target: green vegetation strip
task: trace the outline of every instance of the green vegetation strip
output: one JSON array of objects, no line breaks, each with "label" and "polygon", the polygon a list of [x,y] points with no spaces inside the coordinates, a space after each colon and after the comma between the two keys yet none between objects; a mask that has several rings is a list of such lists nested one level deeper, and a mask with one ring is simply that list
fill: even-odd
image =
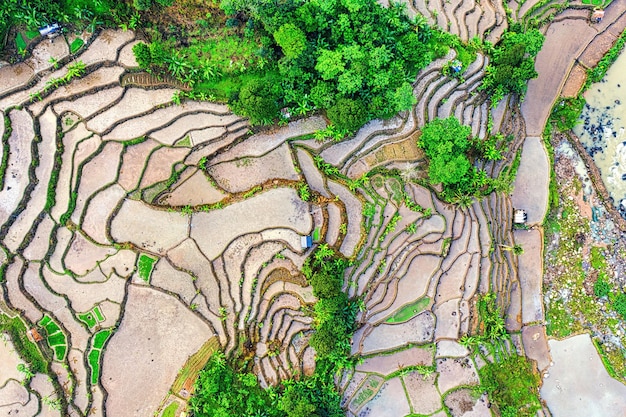
[{"label": "green vegetation strip", "polygon": [[406,305],[399,310],[386,320],[387,323],[401,323],[407,321],[416,316],[420,313],[429,305],[430,301],[429,297],[424,297],[419,299],[413,303]]},{"label": "green vegetation strip", "polygon": [[92,340],[92,348],[88,355],[88,362],[90,366],[91,370],[91,384],[94,385],[98,383],[100,374],[100,360],[102,349],[108,339],[112,333],[112,329],[106,329],[100,331],[95,334]]},{"label": "green vegetation strip", "polygon": [[90,350],[88,357],[88,361],[91,368],[91,384],[95,385],[99,382],[100,366],[100,357],[101,351],[97,349]]},{"label": "green vegetation strip", "polygon": [[105,318],[101,311],[99,306],[95,306],[93,309],[85,313],[77,314],[78,319],[85,323],[90,329],[94,328],[97,324],[103,322]]},{"label": "green vegetation strip", "polygon": [[110,329],[104,329],[106,330],[102,330],[95,334],[93,341],[93,348],[96,349],[102,349],[113,331]]},{"label": "green vegetation strip", "polygon": [[104,315],[103,315],[99,306],[97,306],[91,311],[93,311],[98,322],[103,322],[105,319]]},{"label": "green vegetation strip", "polygon": [[189,358],[183,367],[179,372],[172,386],[171,391],[175,394],[179,393],[185,385],[190,385],[197,379],[198,375],[212,355],[219,350],[219,339],[216,337],[212,337],[204,343],[200,349]]},{"label": "green vegetation strip", "polygon": [[25,325],[19,317],[12,318],[0,313],[0,331],[8,334],[16,351],[24,361],[28,363],[31,371],[35,373],[47,373],[48,363],[36,344],[30,341],[27,336],[27,329]]},{"label": "green vegetation strip", "polygon": [[2,138],[2,158],[0,166],[0,189],[3,189],[5,180],[6,170],[8,166],[8,161],[10,153],[9,139],[12,133],[12,126],[10,118],[7,112],[4,115],[4,132]]},{"label": "green vegetation strip", "polygon": [[588,89],[592,83],[600,82],[604,77],[607,71],[620,55],[626,44],[626,30],[624,30],[613,46],[609,50],[598,63],[594,68],[590,69],[587,73],[588,77],[584,89]]},{"label": "green vegetation strip", "polygon": [[155,262],[156,263],[157,259],[149,256],[145,254],[141,254],[138,259],[137,264],[137,268],[139,276],[141,279],[148,283],[150,282],[151,273],[152,273]]}]

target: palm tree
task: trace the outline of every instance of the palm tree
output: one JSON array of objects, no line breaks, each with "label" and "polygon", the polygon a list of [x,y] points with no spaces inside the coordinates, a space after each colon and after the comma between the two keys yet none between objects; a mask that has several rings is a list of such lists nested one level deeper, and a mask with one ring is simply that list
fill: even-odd
[{"label": "palm tree", "polygon": [[512,246],[511,246],[500,244],[499,246],[504,250],[508,251],[512,251],[515,255],[520,255],[524,253],[524,251],[523,247],[519,244],[515,244]]}]

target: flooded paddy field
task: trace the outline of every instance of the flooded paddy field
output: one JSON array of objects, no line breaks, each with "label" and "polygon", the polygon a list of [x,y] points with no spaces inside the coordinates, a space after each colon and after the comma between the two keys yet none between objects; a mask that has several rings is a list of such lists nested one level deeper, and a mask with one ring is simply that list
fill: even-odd
[{"label": "flooded paddy field", "polygon": [[580,117],[580,123],[573,129],[599,169],[604,183],[614,204],[619,210],[622,216],[626,216],[626,78],[626,52],[622,54],[609,70],[601,82],[593,84],[584,95],[587,102]]}]

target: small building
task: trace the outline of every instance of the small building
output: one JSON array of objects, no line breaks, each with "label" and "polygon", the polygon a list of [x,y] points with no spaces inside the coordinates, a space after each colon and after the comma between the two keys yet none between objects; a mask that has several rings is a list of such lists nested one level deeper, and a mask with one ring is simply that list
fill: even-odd
[{"label": "small building", "polygon": [[43,338],[37,330],[36,328],[31,328],[31,329],[27,331],[27,337],[32,341],[35,343],[37,343],[43,340]]},{"label": "small building", "polygon": [[514,212],[514,216],[513,220],[514,224],[518,225],[522,225],[526,224],[527,220],[527,212],[524,210],[520,209],[516,209]]},{"label": "small building", "polygon": [[592,12],[591,21],[594,23],[600,23],[602,20],[604,16],[604,10],[596,9]]},{"label": "small building", "polygon": [[51,39],[61,34],[61,28],[59,24],[57,23],[53,23],[55,24],[48,25],[39,29],[39,32],[42,37],[47,37]]},{"label": "small building", "polygon": [[312,236],[308,235],[306,236],[302,236],[301,239],[301,245],[303,250],[305,250],[311,247],[312,247],[313,241]]}]

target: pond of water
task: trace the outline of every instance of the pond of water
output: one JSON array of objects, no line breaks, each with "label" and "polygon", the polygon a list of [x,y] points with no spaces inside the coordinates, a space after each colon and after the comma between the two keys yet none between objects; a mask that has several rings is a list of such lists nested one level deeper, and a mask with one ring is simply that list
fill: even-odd
[{"label": "pond of water", "polygon": [[626,73],[626,53],[622,53],[606,74],[603,80],[592,85],[585,93],[586,104],[581,115],[580,122],[574,129],[586,150],[592,157],[600,171],[604,183],[615,205],[625,217],[626,215]]}]

